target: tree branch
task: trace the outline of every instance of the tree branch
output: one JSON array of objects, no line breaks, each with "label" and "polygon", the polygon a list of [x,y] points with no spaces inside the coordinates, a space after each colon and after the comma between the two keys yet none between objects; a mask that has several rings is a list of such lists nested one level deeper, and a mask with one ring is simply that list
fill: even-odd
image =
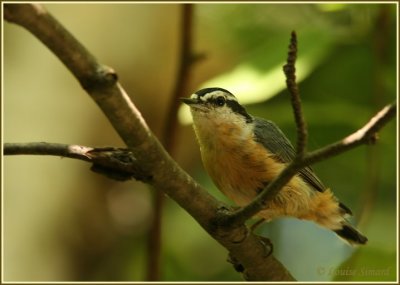
[{"label": "tree branch", "polygon": [[229,251],[231,255],[237,259],[244,268],[244,277],[249,280],[272,280],[276,281],[293,280],[293,278],[286,268],[267,251],[265,245],[260,238],[248,232],[244,224],[225,227],[218,227],[215,222],[226,207],[214,198],[204,189],[200,186],[172,160],[150,130],[139,112],[117,80],[117,76],[112,69],[98,64],[94,58],[67,30],[40,5],[24,4],[9,4],[3,5],[5,19],[20,25],[27,29],[44,43],[67,67],[77,79],[104,113],[120,136],[127,145],[140,166],[145,176],[150,178],[147,182],[173,199],[193,217],[207,232]]},{"label": "tree branch", "polygon": [[394,118],[397,112],[397,108],[396,101],[384,107],[373,116],[362,128],[351,134],[341,140],[331,144],[323,148],[314,151],[305,156],[300,166],[304,166],[312,164],[340,154],[363,144],[370,145],[376,143],[378,138],[377,133],[390,121]]},{"label": "tree branch", "polygon": [[3,155],[47,155],[71,158],[93,163],[91,170],[104,175],[112,179],[123,181],[133,178],[140,181],[147,182],[151,180],[152,178],[142,171],[140,165],[129,149],[115,148],[111,147],[99,148],[95,148],[78,145],[71,145],[55,143],[37,142],[33,143],[5,143],[3,146]]},{"label": "tree branch", "polygon": [[73,158],[85,161],[92,161],[92,159],[88,153],[94,149],[86,146],[51,143],[39,142],[37,143],[4,143],[3,148],[3,155],[48,155],[64,157]]}]

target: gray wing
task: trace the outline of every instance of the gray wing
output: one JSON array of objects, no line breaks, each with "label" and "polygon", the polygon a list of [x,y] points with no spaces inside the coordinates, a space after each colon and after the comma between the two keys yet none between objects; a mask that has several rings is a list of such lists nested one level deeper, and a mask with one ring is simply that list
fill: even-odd
[{"label": "gray wing", "polygon": [[[290,163],[294,159],[295,155],[295,151],[291,143],[279,128],[273,122],[259,118],[254,118],[254,125],[255,140],[262,144],[266,149],[275,154],[277,160],[283,163]],[[300,177],[317,191],[323,192],[326,188],[313,171],[311,167],[306,167],[299,171]]]}]

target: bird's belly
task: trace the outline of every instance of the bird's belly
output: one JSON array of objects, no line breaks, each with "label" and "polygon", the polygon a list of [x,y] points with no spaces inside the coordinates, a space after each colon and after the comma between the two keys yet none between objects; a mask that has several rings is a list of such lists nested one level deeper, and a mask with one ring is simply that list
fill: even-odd
[{"label": "bird's belly", "polygon": [[[203,161],[205,166],[217,187],[229,198],[235,202],[238,206],[244,206],[251,202],[264,187],[278,175],[284,169],[285,164],[279,162],[259,144],[255,144],[250,147],[244,148],[225,147],[223,151],[222,150],[212,153],[208,157],[203,156]],[[280,216],[298,216],[303,215],[308,211],[310,198],[313,192],[300,177],[295,176],[279,193],[273,200],[268,202],[265,209],[258,215],[268,220]]]}]

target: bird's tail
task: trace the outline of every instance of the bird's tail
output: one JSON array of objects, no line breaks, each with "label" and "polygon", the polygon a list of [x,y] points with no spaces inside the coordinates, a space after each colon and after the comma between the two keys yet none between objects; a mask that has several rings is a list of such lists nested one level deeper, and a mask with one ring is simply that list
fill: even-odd
[{"label": "bird's tail", "polygon": [[336,234],[352,245],[360,245],[364,244],[368,241],[367,237],[366,237],[358,231],[352,226],[348,223],[347,222],[343,222],[342,224],[342,228],[334,231]]}]

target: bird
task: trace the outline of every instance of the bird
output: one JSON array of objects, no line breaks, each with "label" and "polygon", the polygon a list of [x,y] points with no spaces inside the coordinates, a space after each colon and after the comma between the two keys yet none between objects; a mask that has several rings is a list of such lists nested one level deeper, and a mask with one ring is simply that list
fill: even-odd
[{"label": "bird", "polygon": [[[202,161],[206,170],[218,189],[238,206],[243,207],[250,203],[295,157],[296,153],[290,141],[274,122],[250,115],[233,94],[227,90],[219,87],[209,87],[195,92],[188,98],[181,98],[182,102],[189,106],[193,120],[193,127],[199,144]],[[351,245],[363,245],[369,240],[349,223],[348,218],[352,213],[350,209],[338,200],[330,189],[324,186],[311,167],[307,166],[300,170],[278,193],[274,198],[266,202],[264,207],[257,215],[267,222],[282,217],[292,217],[302,220],[312,221],[324,228],[331,230]]]}]

